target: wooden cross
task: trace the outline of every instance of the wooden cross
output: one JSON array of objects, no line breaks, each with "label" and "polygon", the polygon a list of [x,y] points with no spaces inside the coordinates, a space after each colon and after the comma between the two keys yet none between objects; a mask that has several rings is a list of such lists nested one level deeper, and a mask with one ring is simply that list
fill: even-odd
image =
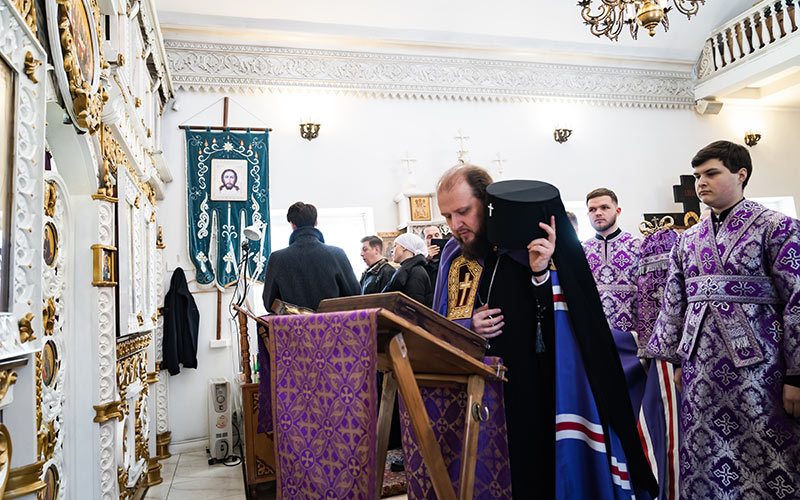
[{"label": "wooden cross", "polygon": [[468,150],[465,149],[465,140],[467,140],[471,137],[467,136],[464,136],[462,131],[460,128],[458,131],[458,135],[453,138],[458,141],[459,145],[459,149],[457,153],[458,159],[461,163],[464,163]]},{"label": "wooden cross", "polygon": [[406,150],[405,157],[400,160],[401,162],[405,162],[409,173],[410,174],[412,170],[412,166],[411,164],[416,162],[416,160],[410,157],[408,150],[407,152]]},{"label": "wooden cross", "polygon": [[700,213],[700,201],[696,193],[695,186],[695,180],[693,176],[689,175],[680,175],[680,185],[673,185],[674,202],[683,204],[684,213],[693,212],[699,215]]}]

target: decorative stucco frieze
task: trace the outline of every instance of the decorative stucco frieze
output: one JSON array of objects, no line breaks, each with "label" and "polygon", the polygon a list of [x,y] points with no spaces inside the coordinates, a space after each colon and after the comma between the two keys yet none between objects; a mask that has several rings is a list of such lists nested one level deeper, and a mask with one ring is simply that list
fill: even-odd
[{"label": "decorative stucco frieze", "polygon": [[187,90],[261,91],[284,88],[316,88],[361,93],[374,96],[492,100],[568,100],[620,106],[681,108],[693,105],[693,84],[690,67],[685,72],[603,66],[575,65],[488,59],[403,55],[368,52],[333,51],[200,42],[181,40],[166,40],[166,46],[169,65],[176,87]]}]

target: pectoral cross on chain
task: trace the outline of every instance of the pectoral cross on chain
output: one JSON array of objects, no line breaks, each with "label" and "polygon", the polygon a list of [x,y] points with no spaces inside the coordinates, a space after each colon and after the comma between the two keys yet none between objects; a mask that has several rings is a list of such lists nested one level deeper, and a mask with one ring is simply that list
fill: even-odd
[{"label": "pectoral cross on chain", "polygon": [[459,299],[457,304],[459,308],[460,307],[466,305],[469,291],[473,283],[472,275],[468,270],[465,276],[464,281],[459,284]]},{"label": "pectoral cross on chain", "polygon": [[488,208],[489,212],[489,217],[491,217],[494,208],[492,204],[490,203],[487,208]]}]

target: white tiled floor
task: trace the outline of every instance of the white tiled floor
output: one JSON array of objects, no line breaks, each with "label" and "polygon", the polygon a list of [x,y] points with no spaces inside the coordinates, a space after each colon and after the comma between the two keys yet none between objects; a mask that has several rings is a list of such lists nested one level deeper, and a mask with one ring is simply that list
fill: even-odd
[{"label": "white tiled floor", "polygon": [[233,466],[227,466],[222,464],[208,465],[207,458],[205,451],[194,451],[172,456],[163,462],[163,466],[161,471],[162,483],[149,489],[144,500],[246,500],[241,465]]},{"label": "white tiled floor", "polygon": [[[226,466],[222,464],[208,465],[206,451],[194,451],[172,456],[168,459],[162,462],[161,476],[163,480],[162,484],[149,488],[144,500],[246,500],[242,471],[242,466]],[[399,495],[382,500],[407,500],[407,495]]]}]

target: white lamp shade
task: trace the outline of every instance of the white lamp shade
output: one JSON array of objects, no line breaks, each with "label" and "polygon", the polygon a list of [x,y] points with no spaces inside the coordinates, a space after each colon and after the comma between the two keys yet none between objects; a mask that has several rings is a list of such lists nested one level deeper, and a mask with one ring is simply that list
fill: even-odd
[{"label": "white lamp shade", "polygon": [[249,240],[254,241],[258,241],[261,239],[263,234],[262,231],[263,224],[259,223],[254,223],[249,226],[245,227],[243,231],[244,236]]}]

